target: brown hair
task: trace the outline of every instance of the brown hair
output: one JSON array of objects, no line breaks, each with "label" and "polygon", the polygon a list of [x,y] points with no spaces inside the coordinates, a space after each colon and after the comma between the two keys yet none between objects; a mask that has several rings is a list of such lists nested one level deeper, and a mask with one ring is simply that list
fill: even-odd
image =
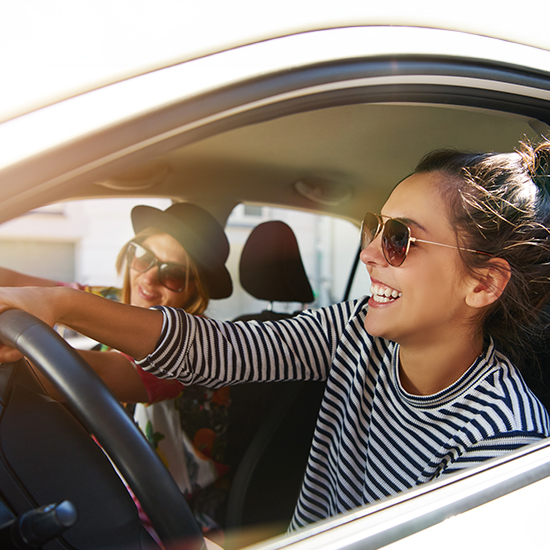
[{"label": "brown hair", "polygon": [[[520,367],[532,364],[536,342],[548,325],[548,316],[542,312],[550,297],[550,198],[545,186],[550,148],[550,142],[546,141],[536,146],[524,141],[514,153],[471,153],[448,150],[435,151],[422,158],[414,173],[440,172],[446,176],[441,181],[440,193],[449,207],[450,222],[455,229],[457,241],[463,247],[484,252],[506,260],[510,266],[511,277],[502,295],[482,313],[481,326],[485,337],[492,337],[497,347]],[[466,269],[474,275],[490,261],[490,256],[465,252],[460,252]]]},{"label": "brown hair", "polygon": [[[180,307],[190,314],[200,315],[206,310],[210,298],[205,286],[202,284],[199,270],[188,254],[186,254],[188,279],[186,286],[182,292],[184,295],[183,305]],[[120,274],[124,271],[121,298],[122,303],[130,304],[131,296],[130,278],[129,267],[126,261],[128,245],[132,242],[139,244],[143,244],[146,239],[154,235],[165,233],[154,228],[148,228],[141,231],[130,241],[124,245],[118,255],[116,263],[117,272]]]}]

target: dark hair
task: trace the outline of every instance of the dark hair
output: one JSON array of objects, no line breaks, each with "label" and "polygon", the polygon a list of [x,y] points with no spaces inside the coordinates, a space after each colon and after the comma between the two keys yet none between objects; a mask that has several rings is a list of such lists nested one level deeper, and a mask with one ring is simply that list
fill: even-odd
[{"label": "dark hair", "polygon": [[[548,324],[548,316],[543,310],[550,297],[550,197],[545,187],[550,151],[550,142],[546,141],[535,147],[525,141],[514,153],[471,153],[448,150],[435,151],[422,158],[414,173],[439,172],[449,176],[441,180],[440,193],[449,207],[450,221],[456,232],[457,242],[463,247],[488,253],[492,256],[505,259],[510,264],[511,274],[510,279],[502,295],[482,313],[481,323],[484,335],[492,337],[496,346],[520,368],[533,364],[534,352]],[[490,256],[461,252],[466,269],[474,275],[491,260]]]}]

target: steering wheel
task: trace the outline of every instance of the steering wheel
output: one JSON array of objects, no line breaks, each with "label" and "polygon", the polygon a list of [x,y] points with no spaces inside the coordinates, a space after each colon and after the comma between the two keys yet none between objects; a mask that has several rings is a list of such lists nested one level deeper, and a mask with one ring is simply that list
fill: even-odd
[{"label": "steering wheel", "polygon": [[[166,468],[138,428],[104,383],[75,350],[71,347],[49,326],[31,314],[18,310],[8,310],[0,314],[0,342],[18,350],[31,360],[34,365],[39,368],[64,398],[72,412],[89,432],[93,434],[119,470],[138,499],[163,544],[167,546],[174,543],[187,550],[202,550],[206,548],[204,538],[185,499]],[[181,546],[183,540],[186,545]]]}]

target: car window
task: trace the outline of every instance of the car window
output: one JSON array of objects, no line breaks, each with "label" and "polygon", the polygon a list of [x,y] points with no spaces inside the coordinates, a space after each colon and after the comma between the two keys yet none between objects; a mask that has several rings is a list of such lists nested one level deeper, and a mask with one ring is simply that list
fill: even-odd
[{"label": "car window", "polygon": [[138,204],[147,204],[164,209],[172,203],[167,199],[97,199],[99,200],[68,201],[36,209],[20,217],[0,225],[0,249],[3,253],[0,265],[30,274],[67,282],[78,282],[83,284],[113,286],[120,284],[115,269],[116,258],[120,249],[133,235],[130,217],[131,209]]},{"label": "car window", "polygon": [[[291,227],[297,239],[303,264],[314,293],[315,301],[305,306],[312,308],[323,307],[342,300],[346,288],[357,250],[359,235],[358,227],[347,220],[289,209],[240,204],[234,209],[227,222],[226,231],[231,244],[231,251],[227,264],[232,276],[235,289],[230,299],[211,301],[207,314],[215,318],[231,319],[243,314],[259,312],[268,308],[269,304],[264,301],[257,300],[243,290],[239,283],[239,262],[242,250],[251,231],[260,223],[272,220],[281,220]],[[365,295],[369,289],[368,276],[362,263],[357,269],[358,275],[354,280],[353,291],[350,297],[355,298]],[[276,312],[291,313],[303,308],[305,304],[276,302],[272,307]]]},{"label": "car window", "polygon": [[[25,215],[0,225],[0,249],[2,266],[30,274],[67,282],[106,286],[117,286],[122,283],[115,270],[116,258],[121,248],[133,235],[130,217],[131,209],[138,204],[146,204],[161,209],[167,208],[172,202],[168,199],[100,199],[63,202],[36,209]],[[244,291],[239,284],[239,262],[242,249],[250,232],[260,223],[271,220],[282,220],[291,227],[296,235],[305,269],[314,292],[315,301],[307,307],[322,307],[342,300],[356,255],[358,242],[358,227],[346,220],[294,210],[257,205],[239,204],[230,215],[225,229],[232,249],[227,263],[234,283],[234,292],[228,300],[211,300],[207,315],[220,319],[231,319],[243,314],[259,312],[268,308],[269,304],[255,299]],[[369,291],[368,276],[363,265],[359,263],[350,298],[360,297]],[[289,313],[302,309],[303,303],[275,303],[274,310]]]}]

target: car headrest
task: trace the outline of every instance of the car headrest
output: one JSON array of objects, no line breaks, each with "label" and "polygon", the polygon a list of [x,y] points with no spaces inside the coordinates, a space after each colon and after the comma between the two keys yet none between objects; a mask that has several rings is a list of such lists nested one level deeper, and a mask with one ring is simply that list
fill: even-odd
[{"label": "car headrest", "polygon": [[302,261],[297,241],[292,229],[282,221],[269,221],[259,225],[251,232],[241,254],[239,270],[241,286],[256,299],[271,301],[310,303],[314,300],[313,292],[306,274]]}]

